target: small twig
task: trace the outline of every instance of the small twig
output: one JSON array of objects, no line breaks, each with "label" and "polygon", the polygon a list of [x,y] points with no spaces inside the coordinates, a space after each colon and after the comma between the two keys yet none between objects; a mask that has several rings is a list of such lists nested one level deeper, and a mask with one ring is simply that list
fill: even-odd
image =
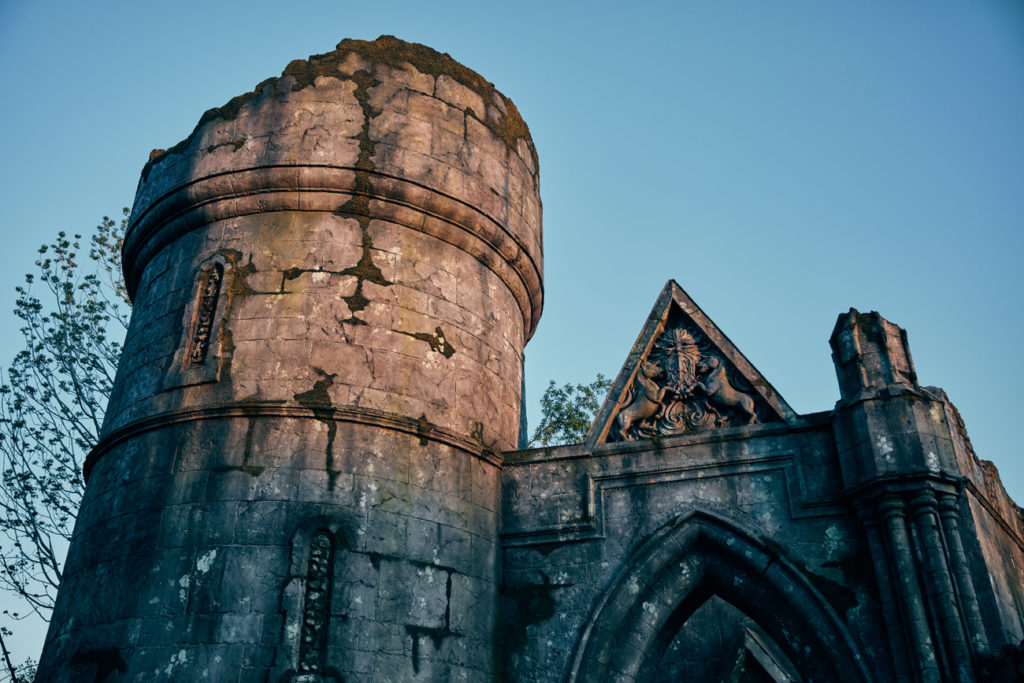
[{"label": "small twig", "polygon": [[3,656],[11,678],[12,683],[18,683],[18,678],[17,673],[10,658],[10,654],[3,638],[3,632],[0,630],[0,649],[2,649]]}]

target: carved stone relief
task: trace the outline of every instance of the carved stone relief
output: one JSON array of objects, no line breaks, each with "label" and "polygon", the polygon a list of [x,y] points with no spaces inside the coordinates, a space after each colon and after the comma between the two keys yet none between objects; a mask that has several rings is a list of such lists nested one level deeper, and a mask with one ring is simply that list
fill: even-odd
[{"label": "carved stone relief", "polygon": [[217,263],[202,272],[197,301],[195,306],[192,332],[190,336],[187,363],[191,366],[201,365],[205,362],[212,334],[223,274],[223,265]]},{"label": "carved stone relief", "polygon": [[312,538],[306,580],[305,597],[302,616],[299,651],[298,674],[322,673],[327,639],[327,626],[329,610],[331,553],[332,547],[330,536],[327,531],[319,531]]},{"label": "carved stone relief", "polygon": [[229,255],[218,253],[200,265],[195,272],[192,290],[183,304],[181,333],[180,340],[164,376],[164,389],[186,386],[219,381],[224,368],[229,367],[231,350],[223,345],[220,336],[224,330],[231,305],[231,288],[229,284],[237,272]]},{"label": "carved stone relief", "polygon": [[742,378],[730,373],[728,364],[699,330],[679,326],[667,329],[657,338],[647,359],[642,361],[632,382],[619,402],[619,411],[609,435],[610,440],[617,441],[675,435],[731,426],[756,423],[759,419],[751,389]]}]

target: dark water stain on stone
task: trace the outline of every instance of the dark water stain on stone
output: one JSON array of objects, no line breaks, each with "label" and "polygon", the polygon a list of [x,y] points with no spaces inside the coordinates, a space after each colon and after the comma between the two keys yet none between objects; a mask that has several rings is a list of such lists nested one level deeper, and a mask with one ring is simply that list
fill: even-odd
[{"label": "dark water stain on stone", "polygon": [[70,662],[73,667],[95,664],[95,675],[91,683],[104,683],[115,671],[123,673],[127,671],[127,665],[116,647],[110,648],[76,652],[71,658]]},{"label": "dark water stain on stone", "polygon": [[555,614],[557,603],[554,594],[556,590],[572,587],[573,583],[552,583],[549,576],[541,571],[541,584],[522,583],[510,584],[502,587],[502,600],[510,609],[505,609],[505,636],[508,647],[513,651],[521,651],[527,640],[527,627],[548,620]]},{"label": "dark water stain on stone", "polygon": [[427,627],[409,624],[405,625],[406,632],[412,637],[412,661],[414,674],[418,674],[420,670],[420,642],[423,637],[429,637],[433,642],[436,651],[440,649],[446,637],[462,635],[451,630],[450,625],[451,612],[452,580],[453,570],[448,569],[447,573],[446,590],[446,603],[443,627]]},{"label": "dark water stain on stone", "polygon": [[420,332],[416,333],[412,333],[401,330],[393,330],[399,333],[427,343],[433,351],[441,354],[446,358],[451,358],[455,353],[455,349],[446,338],[441,327],[437,326],[434,334]]},{"label": "dark water stain on stone", "polygon": [[429,435],[433,429],[433,425],[429,421],[423,413],[417,421],[417,433],[420,445],[424,446],[427,445]]},{"label": "dark water stain on stone", "polygon": [[261,475],[265,468],[258,466],[244,465],[230,466],[219,466],[212,468],[212,471],[219,473],[224,473],[234,471],[245,473],[255,478]]},{"label": "dark water stain on stone", "polygon": [[333,491],[339,474],[334,468],[333,447],[337,431],[337,422],[333,419],[337,409],[332,405],[328,390],[333,384],[336,375],[329,374],[319,368],[314,367],[313,370],[323,378],[315,382],[312,389],[294,395],[295,400],[301,405],[311,410],[315,418],[325,424],[328,430],[325,453],[328,478],[328,489]]}]

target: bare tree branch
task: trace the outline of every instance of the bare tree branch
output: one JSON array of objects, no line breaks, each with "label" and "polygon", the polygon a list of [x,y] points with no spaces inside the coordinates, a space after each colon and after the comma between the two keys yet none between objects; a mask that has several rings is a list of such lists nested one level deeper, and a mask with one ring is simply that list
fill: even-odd
[{"label": "bare tree branch", "polygon": [[16,620],[34,613],[47,620],[60,582],[64,555],[84,489],[82,466],[86,454],[97,442],[131,310],[120,269],[120,253],[128,212],[126,208],[120,221],[105,217],[87,242],[78,235],[59,234],[54,241],[40,248],[35,273],[26,275],[25,284],[18,288],[14,313],[20,320],[24,345],[0,378],[0,588],[19,596],[26,609],[4,613]]}]

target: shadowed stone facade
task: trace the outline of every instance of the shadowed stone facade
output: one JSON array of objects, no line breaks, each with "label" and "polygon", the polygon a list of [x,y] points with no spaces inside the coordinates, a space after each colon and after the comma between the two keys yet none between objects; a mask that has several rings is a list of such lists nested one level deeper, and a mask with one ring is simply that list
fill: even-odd
[{"label": "shadowed stone facade", "polygon": [[527,128],[512,103],[477,74],[431,49],[384,36],[373,42],[344,40],[334,52],[291,63],[281,75],[203,116],[193,134],[170,150],[156,150],[142,174],[124,249],[125,277],[136,305],[101,439],[85,465],[88,483],[40,667],[43,681],[658,681],[975,681],[1007,667],[1000,649],[1024,639],[1024,521],[990,464],[975,458],[959,415],[940,389],[919,386],[903,331],[874,313],[841,315],[831,338],[841,397],[833,411],[798,416],[674,281],[667,284],[583,444],[518,452],[522,351],[540,319],[543,293],[538,159]]},{"label": "shadowed stone facade", "polygon": [[[841,315],[830,339],[842,396],[833,411],[798,416],[674,281],[665,287],[583,445],[506,453],[502,474],[503,620],[508,680],[765,681],[975,681],[1004,666],[990,657],[1024,637],[1024,532],[1020,509],[1009,500],[991,464],[977,460],[956,410],[939,388],[919,386],[903,330],[874,313]],[[643,408],[645,394],[657,404]]]}]

